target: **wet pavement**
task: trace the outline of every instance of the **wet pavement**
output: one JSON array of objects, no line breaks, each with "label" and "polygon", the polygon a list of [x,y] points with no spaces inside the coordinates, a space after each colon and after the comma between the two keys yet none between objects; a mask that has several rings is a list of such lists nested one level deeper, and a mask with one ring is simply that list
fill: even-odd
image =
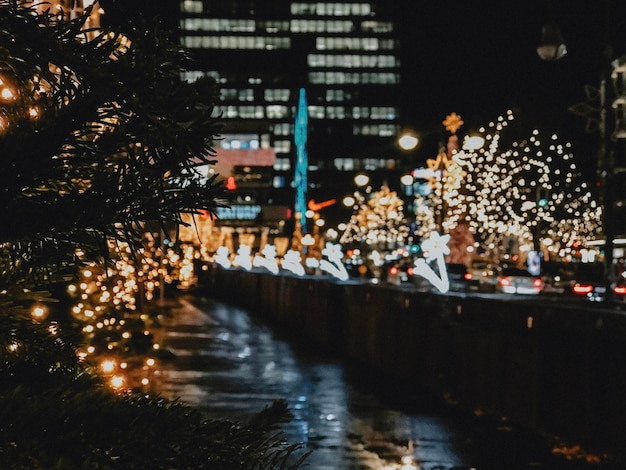
[{"label": "wet pavement", "polygon": [[320,470],[385,469],[453,470],[596,469],[601,466],[555,459],[543,441],[527,435],[498,420],[467,416],[461,417],[442,402],[414,391],[400,390],[397,385],[332,359],[322,357],[289,342],[244,310],[203,297],[184,296],[170,316],[164,317],[160,340],[163,346],[175,354],[176,360],[161,364],[153,379],[153,390],[167,398],[176,399],[198,408],[209,418],[245,420],[277,399],[285,399],[295,418],[283,427],[286,440],[291,443],[302,442],[306,450],[312,450],[305,468]]}]

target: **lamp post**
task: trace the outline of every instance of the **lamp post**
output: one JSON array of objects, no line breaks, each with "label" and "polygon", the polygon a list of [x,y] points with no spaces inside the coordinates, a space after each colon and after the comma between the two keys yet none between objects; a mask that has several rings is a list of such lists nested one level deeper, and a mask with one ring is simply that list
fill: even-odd
[{"label": "lamp post", "polygon": [[[600,182],[603,220],[602,224],[605,240],[604,268],[605,302],[611,302],[614,298],[613,288],[615,281],[615,270],[613,266],[614,256],[614,247],[616,206],[615,181],[615,159],[618,152],[622,157],[626,135],[626,91],[624,87],[626,71],[625,60],[613,60],[613,53],[609,38],[607,36],[603,56],[602,66],[600,76],[599,97],[600,101],[599,112],[599,122],[600,140],[598,152],[597,174]],[[556,23],[550,21],[543,29],[541,42],[537,50],[539,57],[543,60],[550,61],[557,60],[565,55],[566,49],[565,43]],[[608,36],[609,28],[609,2],[605,1],[606,10],[605,15],[607,23],[603,26]],[[609,79],[613,79],[613,87],[609,86]]]}]

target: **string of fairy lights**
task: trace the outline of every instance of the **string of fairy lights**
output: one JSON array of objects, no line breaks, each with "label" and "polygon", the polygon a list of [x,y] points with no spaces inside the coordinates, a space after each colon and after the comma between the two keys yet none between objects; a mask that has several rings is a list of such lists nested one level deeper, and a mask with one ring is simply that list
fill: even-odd
[{"label": "string of fairy lights", "polygon": [[[446,164],[447,171],[456,176],[441,187],[440,197],[446,199],[445,230],[452,231],[455,225],[468,224],[476,243],[490,250],[500,250],[513,236],[521,244],[531,245],[539,237],[552,242],[546,247],[557,256],[565,257],[572,254],[578,244],[595,237],[600,224],[601,210],[576,167],[570,144],[561,144],[556,134],[544,139],[536,129],[527,140],[507,143],[505,131],[515,116],[510,112],[481,129],[487,144],[477,150],[462,150],[453,154]],[[174,245],[164,235],[146,232],[140,252],[112,240],[109,246],[114,262],[105,267],[93,263],[80,270],[78,281],[66,286],[72,299],[71,314],[82,330],[85,344],[78,349],[79,360],[91,366],[106,378],[113,388],[120,391],[148,387],[160,359],[161,346],[154,336],[159,316],[152,307],[164,298],[166,286],[175,286],[185,289],[195,283],[194,259],[212,259],[206,247],[197,243],[185,242]],[[343,232],[337,249],[352,244],[362,244],[374,250],[388,251],[403,246],[410,239],[402,198],[385,186],[380,191],[355,192],[352,218],[338,229]],[[424,209],[425,218],[432,222],[438,186],[430,195],[419,195],[421,203],[416,205],[416,211]],[[32,309],[33,318],[43,319],[45,313],[40,306]],[[251,250],[247,255],[252,264],[254,258]]]},{"label": "string of fairy lights", "polygon": [[544,139],[536,129],[529,138],[518,142],[507,143],[505,131],[514,118],[514,114],[509,110],[506,115],[499,118],[480,130],[484,135],[486,143],[482,148],[474,150],[463,150],[454,155],[452,164],[449,169],[463,175],[450,190],[445,192],[446,208],[444,229],[448,232],[460,223],[468,224],[478,245],[489,251],[502,252],[510,239],[520,246],[531,246],[540,238],[555,257],[563,258],[572,255],[577,247],[596,237],[601,218],[601,207],[595,200],[587,183],[583,179],[574,162],[571,144],[559,142],[557,134]]},{"label": "string of fairy lights", "polygon": [[388,186],[384,186],[377,192],[366,191],[356,191],[352,198],[353,213],[349,221],[338,229],[343,232],[338,242],[343,245],[348,245],[356,243],[361,243],[373,249],[394,249],[402,246],[408,242],[409,230],[404,213],[403,201],[395,191],[390,190]]},{"label": "string of fairy lights", "polygon": [[185,290],[193,281],[193,258],[196,252],[192,246],[176,247],[161,243],[159,237],[147,236],[142,250],[138,253],[129,246],[110,240],[109,247],[115,257],[114,263],[106,268],[93,263],[80,270],[78,282],[69,284],[67,290],[73,300],[71,311],[73,319],[81,325],[85,344],[77,350],[79,359],[105,377],[113,388],[120,391],[149,387],[154,368],[159,363],[161,345],[154,339],[154,332],[158,324],[158,311],[152,308],[159,300],[163,300],[166,287],[174,285]]}]

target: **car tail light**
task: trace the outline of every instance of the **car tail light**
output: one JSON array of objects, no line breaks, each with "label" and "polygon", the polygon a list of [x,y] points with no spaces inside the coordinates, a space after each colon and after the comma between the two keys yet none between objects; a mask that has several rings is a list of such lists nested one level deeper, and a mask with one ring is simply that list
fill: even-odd
[{"label": "car tail light", "polygon": [[472,273],[468,273],[470,272],[464,274],[464,279],[468,281],[471,281],[473,277]]},{"label": "car tail light", "polygon": [[409,267],[408,269],[407,267],[407,273],[410,277],[411,276],[414,274],[414,270],[413,267]]},{"label": "car tail light", "polygon": [[394,266],[389,269],[389,274],[393,275],[397,275],[399,271],[398,267]]},{"label": "car tail light", "polygon": [[626,286],[616,286],[614,289],[614,293],[620,295],[625,295],[626,293]]},{"label": "car tail light", "polygon": [[504,287],[506,287],[511,286],[511,282],[510,278],[505,277],[501,277],[499,280],[499,284]]},{"label": "car tail light", "polygon": [[533,282],[533,287],[537,289],[542,289],[543,287],[543,283],[542,279],[538,278],[535,278]]},{"label": "car tail light", "polygon": [[593,287],[592,285],[576,283],[573,287],[572,289],[575,294],[584,295],[585,295],[592,292],[593,291]]}]

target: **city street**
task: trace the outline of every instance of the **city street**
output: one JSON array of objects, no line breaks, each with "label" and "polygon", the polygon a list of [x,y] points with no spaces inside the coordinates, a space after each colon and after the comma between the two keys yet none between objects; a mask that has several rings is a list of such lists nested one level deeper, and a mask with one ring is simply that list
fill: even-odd
[{"label": "city street", "polygon": [[[547,446],[500,421],[484,417],[460,417],[446,405],[417,392],[400,391],[395,385],[331,359],[319,357],[288,342],[240,308],[228,306],[207,298],[186,296],[163,321],[164,327],[160,334],[162,345],[178,357],[173,362],[161,364],[153,380],[154,390],[167,398],[176,398],[202,410],[210,418],[243,420],[262,409],[275,399],[285,398],[295,418],[284,427],[286,441],[291,443],[302,442],[312,453],[306,462],[311,469],[418,469],[423,470],[504,469],[511,470],[522,469],[599,468],[581,462],[567,463],[556,460]],[[400,463],[408,456],[414,458],[403,467]]]}]

